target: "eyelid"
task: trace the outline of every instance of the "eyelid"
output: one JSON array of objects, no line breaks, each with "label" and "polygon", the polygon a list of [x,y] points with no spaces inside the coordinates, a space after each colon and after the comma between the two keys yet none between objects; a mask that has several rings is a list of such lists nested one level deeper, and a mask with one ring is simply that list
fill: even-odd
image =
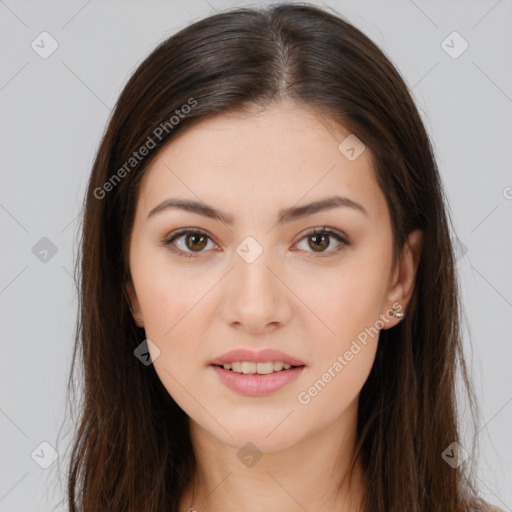
[{"label": "eyelid", "polygon": [[[206,231],[200,228],[189,227],[175,230],[162,240],[162,244],[174,253],[186,257],[200,257],[202,253],[207,251],[200,251],[196,253],[186,251],[173,247],[173,241],[176,239],[188,234],[199,234],[204,236],[218,246],[213,237]],[[299,235],[297,241],[292,245],[295,245],[307,237],[317,234],[327,234],[328,237],[336,238],[342,247],[351,245],[352,243],[346,234],[336,229],[325,226],[320,227],[310,228],[304,231]],[[339,252],[340,247],[332,250],[316,253],[313,251],[305,251],[310,253],[311,257],[327,257],[332,254]]]},{"label": "eyelid", "polygon": [[307,257],[320,258],[326,258],[339,252],[343,247],[352,245],[352,243],[347,235],[343,232],[327,226],[321,226],[323,227],[310,228],[306,230],[299,235],[298,240],[292,245],[295,245],[308,237],[318,234],[325,234],[329,237],[335,238],[341,246],[330,250],[315,253],[314,251],[306,251],[310,255]]},{"label": "eyelid", "polygon": [[321,227],[309,228],[303,231],[299,236],[298,241],[302,240],[304,237],[322,233],[327,233],[334,236],[338,236],[342,241],[348,245],[352,244],[351,243],[349,238],[344,232],[328,226],[319,226]]},{"label": "eyelid", "polygon": [[192,252],[184,251],[178,248],[173,247],[173,241],[176,239],[189,234],[199,234],[204,236],[210,240],[216,245],[218,246],[213,237],[206,231],[204,229],[192,227],[188,227],[175,230],[168,235],[162,240],[162,244],[168,248],[172,252],[180,256],[189,257],[199,257],[202,253],[207,251],[201,251],[197,253]]}]

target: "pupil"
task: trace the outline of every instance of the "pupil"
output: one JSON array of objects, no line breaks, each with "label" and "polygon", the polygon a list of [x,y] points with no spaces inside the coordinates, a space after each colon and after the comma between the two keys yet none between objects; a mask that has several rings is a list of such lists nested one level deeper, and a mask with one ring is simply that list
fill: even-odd
[{"label": "pupil", "polygon": [[191,235],[189,235],[188,239],[189,241],[193,240],[192,243],[187,244],[190,250],[196,248],[201,249],[203,248],[205,244],[203,243],[204,244],[196,245],[197,239],[204,242],[205,238],[203,235],[195,234]]},{"label": "pupil", "polygon": [[[328,237],[327,237],[324,235],[313,235],[312,237],[314,241],[314,247],[323,249],[327,248],[329,244]],[[317,243],[317,239],[319,238],[323,238],[324,239],[324,243],[323,246]],[[327,241],[327,244],[325,244],[325,241]]]}]

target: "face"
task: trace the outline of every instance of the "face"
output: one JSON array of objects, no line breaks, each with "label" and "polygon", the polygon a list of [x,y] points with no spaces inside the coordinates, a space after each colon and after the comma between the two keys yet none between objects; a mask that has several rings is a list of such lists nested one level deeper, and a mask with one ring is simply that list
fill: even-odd
[{"label": "face", "polygon": [[[397,266],[392,259],[391,221],[385,198],[375,179],[370,149],[366,148],[355,160],[337,147],[350,133],[300,106],[284,104],[260,111],[211,118],[182,133],[160,152],[141,182],[129,251],[132,283],[126,287],[137,324],[144,327],[157,373],[168,392],[199,428],[235,448],[250,441],[263,451],[273,451],[290,446],[345,419],[352,412],[374,361],[379,330],[393,327],[399,320],[392,315],[392,308],[405,311],[412,289],[417,256],[414,245],[404,250]],[[251,355],[270,348],[286,354],[265,354],[260,358],[278,366],[288,356],[294,359],[291,369],[247,375],[212,365],[213,361],[229,351],[245,348],[250,354],[229,356],[227,360],[251,363]],[[241,370],[268,372],[275,366],[244,364]],[[169,200],[199,203],[193,209],[164,204]],[[317,208],[304,206],[337,197],[345,198]]]}]

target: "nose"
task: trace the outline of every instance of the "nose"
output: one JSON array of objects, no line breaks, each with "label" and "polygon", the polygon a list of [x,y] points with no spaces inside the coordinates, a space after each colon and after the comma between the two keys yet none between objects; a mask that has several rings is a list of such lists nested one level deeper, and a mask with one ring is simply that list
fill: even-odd
[{"label": "nose", "polygon": [[227,285],[225,291],[222,312],[223,320],[233,327],[254,334],[271,332],[288,323],[291,317],[292,308],[290,301],[291,293],[285,285],[286,281],[274,262],[267,255],[267,250],[263,252],[254,262],[249,263],[237,255],[234,264],[235,268],[229,273]]}]

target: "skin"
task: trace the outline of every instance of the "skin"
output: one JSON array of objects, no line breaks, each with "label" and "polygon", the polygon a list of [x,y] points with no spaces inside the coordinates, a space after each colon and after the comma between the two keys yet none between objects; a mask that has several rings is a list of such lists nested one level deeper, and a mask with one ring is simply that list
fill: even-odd
[{"label": "skin", "polygon": [[[350,492],[345,486],[336,492],[354,449],[359,393],[373,365],[379,335],[370,337],[360,351],[306,404],[299,402],[298,394],[306,391],[343,355],[360,333],[386,314],[385,330],[402,320],[389,315],[393,305],[399,303],[405,312],[413,290],[422,239],[420,231],[411,233],[398,262],[393,261],[391,221],[385,198],[375,179],[371,151],[367,148],[352,162],[337,147],[350,132],[310,110],[288,102],[263,109],[213,117],[180,134],[158,154],[142,180],[129,250],[131,281],[126,287],[135,320],[160,352],[152,364],[168,392],[188,415],[198,470],[182,497],[179,510],[248,511],[359,510],[357,504],[364,492],[365,474],[357,465]],[[241,346],[252,349],[275,348],[303,360],[307,366],[296,380],[268,397],[248,397],[226,388],[209,365],[210,359]],[[346,207],[331,208],[281,225],[276,224],[278,209],[306,204],[337,193],[361,204],[367,213]],[[170,196],[201,201],[233,216],[233,225],[171,207],[147,218],[149,212]],[[185,235],[173,241],[176,249],[191,253],[193,257],[180,257],[161,242],[175,230],[190,227],[208,232],[207,244]],[[308,231],[326,226],[347,236],[352,245],[345,245],[331,237],[317,249]],[[235,251],[247,236],[253,237],[264,251],[250,264]],[[253,467],[245,467],[236,454],[250,441],[263,455]]]}]

